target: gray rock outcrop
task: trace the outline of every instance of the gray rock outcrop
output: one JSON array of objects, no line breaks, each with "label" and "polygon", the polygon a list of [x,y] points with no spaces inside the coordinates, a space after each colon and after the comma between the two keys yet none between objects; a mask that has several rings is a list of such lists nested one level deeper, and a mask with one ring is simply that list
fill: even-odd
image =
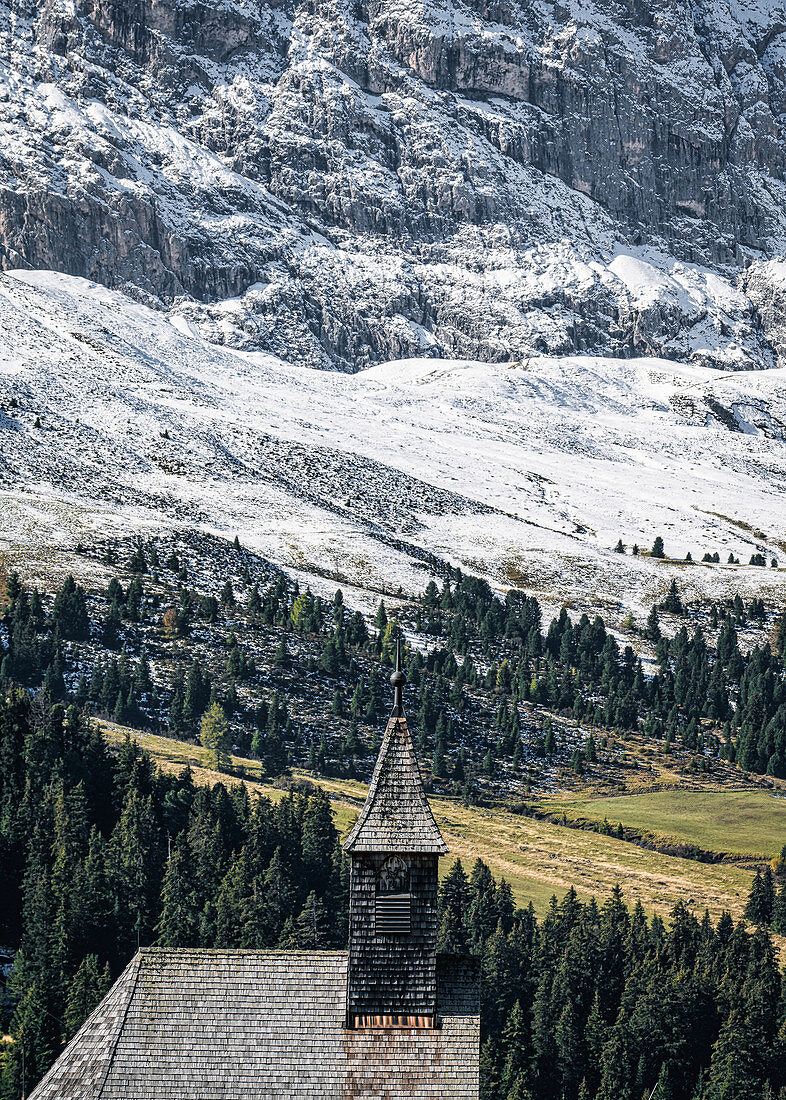
[{"label": "gray rock outcrop", "polygon": [[786,8],[764,0],[735,6],[725,0],[605,0],[535,4],[510,0],[131,0],[0,0],[0,267],[54,268],[113,286],[180,313],[213,340],[349,371],[389,358],[429,354],[505,361],[537,353],[657,354],[729,368],[773,366],[785,350],[767,265],[786,252]]}]

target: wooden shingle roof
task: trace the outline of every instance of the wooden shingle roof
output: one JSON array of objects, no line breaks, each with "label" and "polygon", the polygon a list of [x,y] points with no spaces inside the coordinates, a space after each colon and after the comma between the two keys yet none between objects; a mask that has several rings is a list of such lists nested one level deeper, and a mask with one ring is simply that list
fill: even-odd
[{"label": "wooden shingle roof", "polygon": [[436,823],[427,800],[405,716],[401,707],[396,707],[388,723],[365,803],[358,819],[343,847],[348,852],[446,854],[448,849]]},{"label": "wooden shingle roof", "polygon": [[345,1030],[347,953],[165,949],[142,949],[32,1094],[30,1100],[222,1100],[344,1100],[348,1097],[394,1100],[478,1100],[479,1017],[477,960],[442,956],[437,963],[439,1028],[429,1029]]}]

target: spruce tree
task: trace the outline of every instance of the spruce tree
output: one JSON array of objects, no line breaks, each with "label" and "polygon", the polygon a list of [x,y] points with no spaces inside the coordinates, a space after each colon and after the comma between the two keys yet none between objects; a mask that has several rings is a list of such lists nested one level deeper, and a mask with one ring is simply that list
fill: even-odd
[{"label": "spruce tree", "polygon": [[516,1000],[505,1022],[501,1037],[501,1048],[504,1055],[504,1062],[500,1076],[500,1095],[506,1098],[517,1095],[521,1096],[526,1095],[527,1072],[531,1057],[531,1050],[528,1020],[519,1000]]},{"label": "spruce tree", "polygon": [[309,894],[295,923],[293,941],[291,946],[300,950],[320,950],[329,945],[329,917],[323,900],[312,890]]},{"label": "spruce tree", "polygon": [[64,1016],[66,1038],[71,1038],[107,993],[111,985],[111,980],[108,963],[101,966],[98,956],[94,954],[88,954],[83,959],[70,983]]},{"label": "spruce tree", "polygon": [[277,668],[286,669],[290,668],[291,660],[286,641],[286,635],[282,635],[274,654],[274,664]]},{"label": "spruce tree", "polygon": [[774,901],[772,911],[772,927],[775,932],[781,935],[786,935],[786,879],[781,884]]},{"label": "spruce tree", "polygon": [[70,573],[63,583],[55,598],[51,615],[51,625],[53,632],[58,632],[62,638],[73,640],[87,640],[91,634],[84,589],[76,584],[73,577]]},{"label": "spruce tree", "polygon": [[721,1029],[713,1049],[707,1085],[703,1093],[702,1100],[749,1100],[760,1095],[766,1077],[768,1054],[761,1041],[763,1037],[757,1027],[756,1013],[750,1013],[750,1006],[738,1003],[731,1010]]},{"label": "spruce tree", "polygon": [[318,789],[310,797],[303,817],[302,852],[304,882],[308,884],[321,895],[324,893],[331,875],[333,863],[333,855],[338,836],[334,821],[330,799],[322,789]]},{"label": "spruce tree", "polygon": [[439,893],[439,911],[441,915],[438,939],[438,951],[455,954],[466,954],[468,949],[467,926],[469,915],[470,893],[468,879],[460,860],[458,858],[441,883]]},{"label": "spruce tree", "polygon": [[773,876],[769,865],[762,874],[761,869],[757,869],[753,884],[745,908],[745,916],[754,923],[765,926],[771,923],[775,896]]},{"label": "spruce tree", "polygon": [[645,637],[656,643],[661,637],[661,632],[657,609],[657,605],[653,605],[648,617],[645,629]]},{"label": "spruce tree", "polygon": [[198,946],[200,909],[194,886],[193,856],[187,835],[184,831],[167,863],[161,891],[161,914],[157,926],[157,942],[164,947],[181,948]]}]

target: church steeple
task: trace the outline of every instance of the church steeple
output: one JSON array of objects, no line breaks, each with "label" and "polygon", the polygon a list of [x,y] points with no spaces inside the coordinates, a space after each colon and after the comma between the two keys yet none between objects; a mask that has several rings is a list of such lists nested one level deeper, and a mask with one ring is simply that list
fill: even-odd
[{"label": "church steeple", "polygon": [[433,1027],[436,1019],[437,859],[448,851],[428,804],[404,712],[403,695],[406,677],[401,667],[401,639],[399,635],[395,669],[390,679],[394,690],[393,707],[364,806],[343,848],[351,856],[349,962],[347,997],[347,1026],[404,1026]]},{"label": "church steeple", "polygon": [[396,667],[390,678],[394,691],[393,706],[364,806],[343,848],[349,853],[370,852],[398,852],[446,854],[448,849],[438,829],[427,800],[404,712],[403,689],[407,681],[401,666],[401,640],[400,635],[397,644]]}]

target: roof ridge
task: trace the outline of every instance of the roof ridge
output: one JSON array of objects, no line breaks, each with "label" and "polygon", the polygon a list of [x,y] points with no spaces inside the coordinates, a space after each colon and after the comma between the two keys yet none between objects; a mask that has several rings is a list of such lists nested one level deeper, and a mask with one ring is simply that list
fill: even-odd
[{"label": "roof ridge", "polygon": [[338,956],[347,954],[347,949],[299,949],[277,948],[253,948],[167,947],[148,946],[138,950],[137,957],[149,956],[153,957],[167,954],[212,956],[221,955],[238,956],[279,955]]}]

